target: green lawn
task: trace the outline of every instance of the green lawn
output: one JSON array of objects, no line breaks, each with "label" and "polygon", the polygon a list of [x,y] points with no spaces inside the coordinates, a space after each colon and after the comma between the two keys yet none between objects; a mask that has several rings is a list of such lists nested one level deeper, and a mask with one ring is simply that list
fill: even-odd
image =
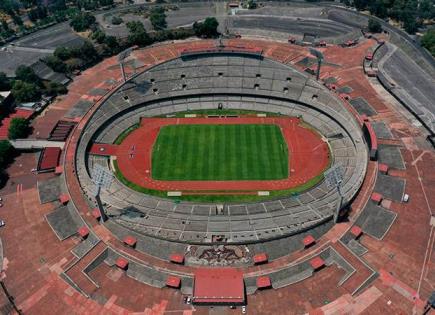
[{"label": "green lawn", "polygon": [[288,152],[286,143],[278,126],[274,125],[264,125],[251,124],[247,125],[171,125],[163,127],[160,131],[153,149],[152,158],[152,175],[154,179],[165,180],[272,180],[288,178]]}]

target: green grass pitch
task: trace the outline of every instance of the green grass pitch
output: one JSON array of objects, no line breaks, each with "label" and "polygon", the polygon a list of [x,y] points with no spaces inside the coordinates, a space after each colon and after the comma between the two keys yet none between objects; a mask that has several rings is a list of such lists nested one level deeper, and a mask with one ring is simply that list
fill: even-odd
[{"label": "green grass pitch", "polygon": [[217,125],[199,125],[170,125],[161,128],[152,153],[152,178],[160,180],[271,180],[288,178],[288,149],[280,129],[277,125],[253,124]]}]

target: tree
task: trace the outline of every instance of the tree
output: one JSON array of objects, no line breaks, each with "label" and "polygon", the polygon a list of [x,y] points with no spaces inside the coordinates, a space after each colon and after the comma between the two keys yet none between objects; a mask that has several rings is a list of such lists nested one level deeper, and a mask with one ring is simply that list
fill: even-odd
[{"label": "tree", "polygon": [[70,23],[70,26],[77,32],[81,32],[85,31],[90,28],[93,24],[95,24],[96,19],[95,18],[92,14],[85,12],[87,13],[80,13],[74,16]]},{"label": "tree", "polygon": [[48,13],[46,7],[39,7],[39,6],[29,11],[28,16],[29,18],[32,22],[36,22],[38,20],[43,19],[48,16],[47,15]]},{"label": "tree", "polygon": [[157,7],[152,9],[149,18],[152,25],[155,30],[161,30],[166,28],[167,26],[166,17],[165,12],[163,7]]},{"label": "tree", "polygon": [[372,18],[369,18],[368,23],[368,30],[373,33],[380,33],[382,31],[382,27],[379,21],[376,20]]},{"label": "tree", "polygon": [[66,94],[67,92],[67,88],[63,85],[52,81],[48,83],[45,90],[45,93],[50,96],[56,96],[60,94]]},{"label": "tree", "polygon": [[129,31],[128,41],[130,45],[134,45],[143,46],[149,45],[152,41],[145,29],[143,24],[139,21],[131,21],[126,24]]},{"label": "tree", "polygon": [[19,17],[21,16],[16,15],[12,15],[13,22],[16,24],[14,25],[21,26],[23,25],[23,22],[21,18]]},{"label": "tree", "polygon": [[17,1],[7,0],[4,0],[0,1],[0,10],[5,12],[8,15],[12,16],[17,15],[15,14],[19,12],[19,4]]},{"label": "tree", "polygon": [[13,147],[8,140],[0,140],[0,169],[4,169],[10,161],[10,160],[13,155],[14,149]]},{"label": "tree", "polygon": [[50,2],[50,11],[54,12],[66,10],[67,8],[65,0],[53,0],[51,1]]},{"label": "tree", "polygon": [[24,7],[28,8],[38,5],[38,1],[36,0],[20,0],[20,1],[24,6]]},{"label": "tree", "polygon": [[33,83],[29,83],[19,80],[15,80],[13,84],[11,92],[17,102],[37,101],[40,97],[41,95],[41,91],[39,86]]},{"label": "tree", "polygon": [[109,55],[113,55],[119,53],[121,49],[121,48],[118,41],[116,37],[112,36],[106,36],[104,43],[105,44],[107,48],[106,51]]},{"label": "tree", "polygon": [[366,9],[368,2],[368,0],[354,0],[354,4],[355,8],[359,10],[363,10]]},{"label": "tree", "polygon": [[77,57],[81,58],[85,61],[88,66],[97,62],[101,59],[98,53],[92,43],[88,41],[85,41],[81,47],[79,48]]},{"label": "tree", "polygon": [[47,56],[47,57],[43,59],[43,62],[54,71],[56,72],[65,73],[67,72],[67,68],[65,63],[61,60],[55,56]]},{"label": "tree", "polygon": [[10,84],[9,80],[4,72],[0,72],[0,91],[6,91],[10,89]]},{"label": "tree", "polygon": [[257,7],[257,2],[256,4],[255,0],[248,0],[247,3],[247,8],[250,9],[256,9]]},{"label": "tree", "polygon": [[64,61],[72,57],[71,52],[68,48],[64,47],[57,47],[54,52],[54,56]]},{"label": "tree", "polygon": [[123,23],[123,19],[121,17],[117,16],[113,16],[111,20],[111,23],[114,25],[119,25]]},{"label": "tree", "polygon": [[415,33],[417,30],[418,29],[416,20],[414,16],[410,13],[407,13],[403,14],[403,26],[406,32],[410,34],[415,34]]},{"label": "tree", "polygon": [[23,118],[19,117],[17,118],[13,118],[11,121],[8,131],[8,138],[12,140],[28,137],[27,136],[30,131],[30,128],[29,121]]},{"label": "tree", "polygon": [[422,36],[421,41],[421,45],[427,49],[434,57],[435,55],[435,30],[433,29],[431,30],[429,30]]},{"label": "tree", "polygon": [[100,7],[101,6],[110,6],[114,4],[114,1],[112,0],[99,0]]},{"label": "tree", "polygon": [[96,42],[100,44],[104,43],[106,36],[104,32],[100,30],[96,30],[96,31],[92,33],[91,38],[96,41]]},{"label": "tree", "polygon": [[419,17],[423,19],[431,19],[435,18],[435,9],[433,3],[430,1],[432,0],[422,0],[419,4],[418,13]]},{"label": "tree", "polygon": [[25,82],[35,84],[39,86],[41,86],[42,81],[41,80],[36,74],[32,68],[27,66],[21,65],[16,69],[15,74],[16,81],[17,80],[23,81]]},{"label": "tree", "polygon": [[195,32],[196,35],[200,37],[205,37],[209,38],[211,37],[215,37],[219,34],[217,30],[217,28],[219,24],[215,17],[207,17],[204,22],[196,22],[193,24],[193,28]]},{"label": "tree", "polygon": [[383,0],[375,0],[377,1],[372,1],[369,5],[370,12],[371,14],[379,17],[380,18],[385,18],[389,15],[388,14],[387,8]]}]

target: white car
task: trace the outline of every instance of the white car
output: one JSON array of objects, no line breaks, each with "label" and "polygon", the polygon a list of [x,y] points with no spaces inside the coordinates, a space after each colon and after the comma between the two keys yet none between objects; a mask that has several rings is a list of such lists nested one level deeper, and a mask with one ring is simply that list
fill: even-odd
[{"label": "white car", "polygon": [[405,201],[405,203],[409,201],[409,195],[408,194],[404,194],[403,199],[402,199],[404,203]]},{"label": "white car", "polygon": [[241,311],[242,309],[242,314],[246,314],[247,313],[246,306],[242,306]]},{"label": "white car", "polygon": [[0,220],[0,227],[1,227],[5,226],[5,222],[2,220]]}]

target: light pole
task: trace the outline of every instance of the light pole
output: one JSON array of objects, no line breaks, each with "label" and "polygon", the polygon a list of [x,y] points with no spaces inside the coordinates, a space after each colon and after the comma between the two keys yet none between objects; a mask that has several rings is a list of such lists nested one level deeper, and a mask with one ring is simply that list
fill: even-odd
[{"label": "light pole", "polygon": [[133,47],[130,47],[119,53],[117,57],[119,62],[124,84],[126,81],[126,77],[123,63],[124,59],[128,57],[133,49]]},{"label": "light pole", "polygon": [[317,82],[319,80],[321,64],[322,64],[324,58],[323,53],[313,48],[310,48],[310,53],[317,58],[317,67],[316,78]]},{"label": "light pole", "polygon": [[341,187],[343,180],[343,167],[341,164],[337,164],[325,172],[324,177],[325,177],[326,185],[330,188],[336,188],[339,196],[339,200],[338,200],[336,209],[334,213],[334,223],[338,223],[339,214],[342,206],[343,200],[343,195],[341,191]]}]

